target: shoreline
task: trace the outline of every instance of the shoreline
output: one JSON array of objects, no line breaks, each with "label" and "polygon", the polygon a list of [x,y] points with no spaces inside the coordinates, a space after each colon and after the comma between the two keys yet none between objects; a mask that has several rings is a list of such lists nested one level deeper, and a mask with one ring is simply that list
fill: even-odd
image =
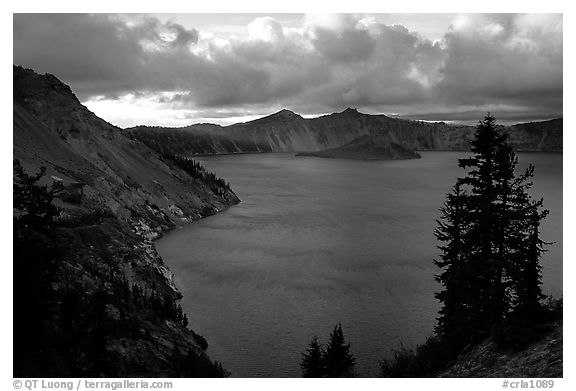
[{"label": "shoreline", "polygon": [[[320,156],[310,155],[322,151],[251,151],[249,152],[237,152],[215,153],[197,154],[187,155],[188,158],[204,157],[234,156],[237,155],[249,155],[272,154],[292,154],[296,157],[322,157]],[[414,152],[470,152],[470,150],[460,149],[415,149]],[[548,151],[540,150],[513,150],[517,153],[540,153],[559,154],[563,154],[563,150],[552,150]],[[346,158],[346,160],[408,160],[411,158],[405,159],[361,159],[363,158],[354,159]]]}]

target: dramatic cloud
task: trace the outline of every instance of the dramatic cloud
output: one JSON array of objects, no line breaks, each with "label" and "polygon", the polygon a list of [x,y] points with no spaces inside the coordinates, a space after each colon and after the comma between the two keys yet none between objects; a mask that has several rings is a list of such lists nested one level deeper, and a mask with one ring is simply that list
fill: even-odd
[{"label": "dramatic cloud", "polygon": [[439,96],[445,98],[449,104],[461,103],[479,105],[496,104],[537,109],[546,109],[552,112],[562,112],[562,17],[558,15],[507,15],[475,16],[462,16],[456,20],[452,29],[446,36],[444,42],[448,56],[442,70],[442,79],[436,88]]},{"label": "dramatic cloud", "polygon": [[455,15],[451,26],[440,40],[433,41],[399,24],[385,24],[370,16],[342,14],[338,15],[305,15],[298,26],[286,26],[271,16],[253,18],[243,29],[244,33],[223,38],[207,31],[146,15],[15,14],[14,19],[14,63],[53,74],[70,84],[81,100],[103,117],[120,125],[141,123],[182,124],[205,120],[260,115],[285,107],[304,114],[325,113],[353,106],[365,111],[391,113],[424,119],[476,119],[483,111],[491,110],[504,119],[533,118],[536,112],[543,118],[562,115],[562,16],[557,14],[503,15]]}]

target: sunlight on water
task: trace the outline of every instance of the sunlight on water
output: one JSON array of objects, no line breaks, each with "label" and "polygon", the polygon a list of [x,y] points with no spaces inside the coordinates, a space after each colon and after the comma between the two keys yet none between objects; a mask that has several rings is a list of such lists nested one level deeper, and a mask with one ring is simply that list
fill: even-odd
[{"label": "sunlight on water", "polygon": [[[169,233],[157,243],[158,250],[176,276],[176,282],[184,296],[181,304],[189,316],[191,328],[208,338],[210,358],[218,360],[235,376],[300,376],[300,355],[315,334],[324,343],[335,324],[339,321],[357,359],[357,372],[364,377],[378,375],[378,361],[386,357],[401,343],[409,347],[422,342],[432,332],[438,307],[433,294],[438,288],[432,277],[437,271],[431,261],[438,254],[433,233],[440,206],[457,177],[466,173],[457,167],[457,159],[467,154],[447,152],[423,152],[422,159],[397,161],[354,161],[299,157],[288,154],[268,154],[210,157],[200,159],[207,168],[228,181],[243,202],[224,212]],[[545,293],[560,296],[562,292],[562,154],[520,153],[521,167],[531,163],[536,166],[533,195],[544,197],[545,205],[552,212],[541,228],[543,240],[555,243],[543,259]]]}]

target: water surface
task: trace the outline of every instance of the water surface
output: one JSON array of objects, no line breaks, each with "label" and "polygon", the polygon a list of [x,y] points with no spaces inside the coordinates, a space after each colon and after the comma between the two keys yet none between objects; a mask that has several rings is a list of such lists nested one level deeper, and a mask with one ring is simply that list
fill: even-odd
[{"label": "water surface", "polygon": [[[218,360],[235,376],[245,377],[260,376],[300,376],[300,355],[315,334],[325,343],[333,326],[340,321],[357,360],[357,372],[363,376],[377,375],[378,362],[402,343],[409,347],[424,341],[432,332],[439,306],[433,295],[439,289],[432,276],[438,272],[431,261],[437,254],[434,230],[439,208],[457,177],[466,173],[457,166],[457,159],[467,154],[451,152],[423,152],[422,159],[395,161],[356,161],[294,156],[290,154],[260,154],[207,157],[199,159],[207,168],[229,181],[242,202],[226,211],[169,233],[157,243],[158,250],[176,277],[176,283],[184,296],[182,304],[189,317],[191,328],[208,338],[210,358]],[[551,213],[542,227],[543,240],[557,242],[543,258],[545,293],[561,296],[562,289],[562,154],[520,153],[521,167],[533,162],[536,167],[534,194],[543,197]]]}]

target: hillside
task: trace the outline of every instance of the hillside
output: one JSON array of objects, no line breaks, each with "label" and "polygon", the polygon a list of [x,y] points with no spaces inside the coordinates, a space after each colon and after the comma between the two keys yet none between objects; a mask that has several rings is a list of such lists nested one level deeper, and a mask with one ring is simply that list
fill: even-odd
[{"label": "hillside", "polygon": [[[167,218],[171,221],[179,221],[182,216],[198,216],[203,210],[212,208],[221,209],[236,199],[232,193],[225,200],[215,196],[204,183],[193,180],[186,174],[141,143],[128,137],[118,128],[97,117],[78,101],[69,88],[50,75],[42,76],[21,68],[14,68],[14,157],[19,159],[27,168],[36,169],[42,165],[48,167],[48,174],[58,176],[67,182],[80,182],[86,185],[85,194],[92,195],[119,217],[128,218],[133,209],[147,219],[158,221],[158,225]],[[160,214],[151,211],[147,204],[156,205],[160,210]]]},{"label": "hillside", "polygon": [[537,341],[518,351],[510,351],[500,348],[493,342],[488,340],[476,346],[472,349],[464,353],[446,370],[441,373],[438,377],[471,377],[484,378],[488,377],[511,378],[519,377],[542,378],[557,378],[563,376],[563,328],[562,321],[558,320],[552,325],[550,330]]},{"label": "hillside", "polygon": [[517,151],[562,151],[563,119],[554,119],[548,121],[524,123],[514,125],[508,128],[508,132],[510,136],[510,142]]},{"label": "hillside", "polygon": [[361,136],[340,147],[328,149],[316,152],[302,152],[297,154],[297,156],[309,156],[327,158],[349,159],[360,160],[388,160],[409,159],[420,158],[419,154],[413,151],[408,150],[400,145],[391,141],[384,135],[380,136]]},{"label": "hillside", "polygon": [[[80,103],[70,88],[51,75],[40,75],[30,70],[14,66],[13,156],[31,176],[45,166],[47,174],[42,179],[43,183],[59,182],[65,190],[55,201],[61,211],[50,240],[57,253],[55,269],[41,279],[49,284],[48,293],[42,299],[47,312],[35,332],[51,336],[34,346],[28,346],[28,337],[15,333],[14,377],[77,376],[137,376],[141,377],[174,376],[217,376],[225,374],[221,367],[213,364],[205,354],[206,341],[189,329],[178,303],[180,295],[173,283],[171,273],[164,265],[152,243],[163,231],[217,212],[240,201],[228,187],[217,188],[203,176],[193,177],[165,156],[160,155],[125,132],[99,118]],[[24,312],[35,311],[19,298],[34,290],[25,285],[37,271],[17,263],[32,261],[15,255],[15,270],[21,270],[26,276],[15,273],[15,308]],[[94,345],[94,335],[98,335],[99,344]],[[23,320],[15,317],[15,324]]]},{"label": "hillside", "polygon": [[[138,126],[127,130],[134,137],[157,150],[169,150],[175,153],[191,155],[206,154],[260,152],[316,152],[340,147],[362,136],[373,135],[386,137],[392,142],[408,150],[452,150],[459,151],[468,150],[475,128],[471,126],[452,125],[441,122],[431,123],[393,118],[383,115],[372,115],[361,113],[354,109],[348,108],[342,112],[309,119],[304,118],[288,110],[283,110],[277,113],[253,121],[225,126],[206,124],[193,125],[182,128],[169,128]],[[515,125],[506,128],[510,136],[510,143],[516,150],[527,151],[562,151],[562,118],[549,121]]]}]

